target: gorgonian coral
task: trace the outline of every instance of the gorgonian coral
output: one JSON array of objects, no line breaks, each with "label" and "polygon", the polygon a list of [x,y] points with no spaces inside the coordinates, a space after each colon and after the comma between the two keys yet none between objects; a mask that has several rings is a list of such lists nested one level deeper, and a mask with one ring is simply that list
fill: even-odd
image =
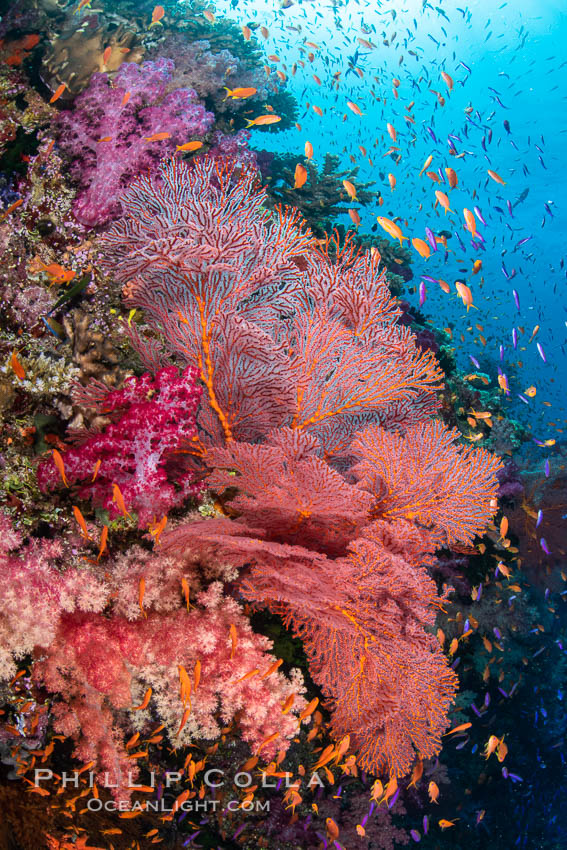
[{"label": "gorgonian coral", "polygon": [[165,550],[206,559],[222,557],[241,569],[240,591],[250,601],[278,612],[304,642],[313,675],[327,696],[336,737],[350,734],[364,768],[404,774],[417,751],[424,757],[438,753],[457,682],[430,631],[440,599],[427,570],[437,546],[453,541],[469,542],[492,514],[499,460],[484,451],[458,448],[455,433],[431,419],[442,375],[432,352],[420,350],[411,331],[397,323],[400,313],[373,254],[359,254],[334,238],[317,249],[295,210],[280,210],[273,216],[261,209],[265,198],[253,172],[205,159],[188,166],[173,162],[163,165],[161,179],[141,178],[123,201],[128,215],[114,226],[105,240],[109,263],[125,287],[127,304],[143,308],[148,324],[163,337],[162,353],[135,338],[147,360],[166,362],[170,354],[197,364],[205,387],[198,415],[211,487],[236,495],[231,504],[235,517],[188,522],[164,538]]}]

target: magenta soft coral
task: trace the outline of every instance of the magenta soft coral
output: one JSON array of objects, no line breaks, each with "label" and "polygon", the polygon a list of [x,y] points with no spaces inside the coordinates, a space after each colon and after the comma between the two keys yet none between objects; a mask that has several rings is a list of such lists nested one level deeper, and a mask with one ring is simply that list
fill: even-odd
[{"label": "magenta soft coral", "polygon": [[[140,526],[159,519],[171,509],[199,491],[194,469],[187,460],[189,451],[196,440],[195,414],[201,394],[195,368],[187,367],[181,375],[174,366],[159,370],[154,379],[148,372],[141,376],[127,378],[122,389],[109,392],[105,397],[96,399],[93,393],[93,403],[113,420],[103,432],[82,435],[82,442],[63,453],[66,476],[70,484],[78,484],[78,498],[92,500],[95,505],[105,507],[113,517],[119,513],[113,498],[113,484],[118,484],[127,508],[137,512]],[[38,480],[42,491],[50,490],[62,483],[52,458],[39,464]],[[98,471],[93,481],[95,467],[99,460]]]},{"label": "magenta soft coral", "polygon": [[[182,88],[166,93],[175,66],[171,60],[162,59],[141,64],[123,63],[111,84],[107,74],[94,74],[88,87],[75,101],[73,109],[61,113],[59,120],[59,146],[72,157],[71,173],[79,182],[79,192],[74,205],[74,213],[79,222],[90,227],[104,224],[121,213],[120,196],[132,178],[155,167],[162,157],[190,139],[204,136],[212,126],[215,116],[201,105],[194,90]],[[169,132],[169,138],[152,141],[153,135]]]}]

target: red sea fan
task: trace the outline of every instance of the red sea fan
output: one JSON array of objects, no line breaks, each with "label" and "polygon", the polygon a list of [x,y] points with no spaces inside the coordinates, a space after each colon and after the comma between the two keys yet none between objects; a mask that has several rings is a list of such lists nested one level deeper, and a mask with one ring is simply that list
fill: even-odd
[{"label": "red sea fan", "polygon": [[[105,239],[108,266],[124,285],[127,303],[142,309],[153,334],[163,336],[163,352],[197,364],[205,388],[198,416],[212,488],[237,490],[232,519],[194,520],[162,536],[164,550],[210,561],[227,561],[241,569],[239,589],[249,601],[279,613],[303,640],[314,677],[327,696],[335,735],[351,734],[364,768],[403,774],[417,751],[424,757],[438,752],[457,681],[430,632],[439,600],[427,571],[436,547],[448,541],[470,540],[491,515],[498,462],[482,451],[457,448],[454,433],[429,420],[436,408],[442,373],[432,352],[420,350],[411,331],[397,323],[401,311],[390,294],[376,255],[355,253],[348,239],[341,245],[335,236],[316,246],[296,211],[286,209],[271,215],[262,209],[265,194],[257,188],[255,173],[202,158],[187,164],[172,162],[162,165],[161,179],[141,178],[124,199],[126,214]],[[155,362],[155,344],[146,350]]]},{"label": "red sea fan", "polygon": [[164,537],[164,549],[224,559],[243,569],[240,590],[247,599],[280,615],[303,641],[313,678],[319,683],[332,709],[332,729],[337,738],[350,734],[363,768],[404,775],[417,752],[425,758],[439,752],[449,706],[455,694],[457,681],[431,632],[440,598],[427,571],[436,548],[448,539],[468,539],[490,516],[489,498],[496,485],[497,459],[479,450],[463,451],[454,445],[454,435],[437,422],[409,428],[407,438],[386,432],[374,425],[352,443],[360,463],[353,469],[362,479],[353,485],[314,454],[317,445],[313,438],[285,428],[270,437],[273,445],[254,446],[232,442],[226,449],[212,449],[207,456],[215,468],[208,482],[215,487],[237,486],[239,493],[230,504],[238,518],[196,521],[182,526]]},{"label": "red sea fan", "polygon": [[145,177],[137,181],[123,200],[127,214],[103,239],[108,267],[124,285],[127,304],[144,309],[146,321],[163,336],[165,347],[178,357],[198,365],[205,388],[198,420],[210,443],[262,440],[271,429],[287,426],[308,431],[320,440],[328,457],[333,447],[325,441],[330,425],[350,441],[358,417],[383,424],[394,418],[400,427],[428,417],[437,407],[435,391],[441,386],[441,372],[431,352],[420,352],[410,331],[395,322],[400,312],[373,255],[358,255],[348,243],[341,246],[336,238],[319,251],[296,210],[279,210],[274,216],[261,209],[266,193],[257,188],[255,171],[235,172],[234,163],[218,163],[199,157],[191,165],[174,161],[162,165],[161,179]]},{"label": "red sea fan", "polygon": [[403,436],[375,426],[366,429],[355,438],[351,451],[360,460],[352,471],[359,477],[361,486],[373,495],[376,503],[375,511],[387,518],[406,518],[426,527],[442,531],[448,544],[456,542],[470,543],[491,514],[491,501],[496,499],[498,488],[496,472],[501,466],[501,460],[486,450],[460,446],[455,442],[460,435],[456,429],[448,429],[438,420],[411,426]]}]

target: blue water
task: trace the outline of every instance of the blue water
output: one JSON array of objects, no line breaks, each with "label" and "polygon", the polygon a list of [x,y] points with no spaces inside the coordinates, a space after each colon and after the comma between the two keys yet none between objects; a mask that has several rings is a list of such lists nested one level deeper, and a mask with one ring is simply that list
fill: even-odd
[{"label": "blue water", "polygon": [[[425,228],[452,231],[447,261],[442,248],[425,261],[411,248],[416,285],[422,274],[448,281],[453,291],[447,296],[437,284],[427,282],[424,310],[439,328],[451,323],[459,366],[474,371],[469,355],[481,361],[482,368],[495,374],[499,365],[510,380],[509,411],[530,426],[537,440],[559,439],[566,421],[565,392],[567,387],[565,234],[567,229],[565,155],[567,140],[567,6],[560,2],[451,3],[395,2],[296,3],[285,10],[272,2],[217,3],[215,7],[241,23],[253,21],[269,29],[264,52],[281,57],[271,68],[287,68],[288,86],[300,103],[300,129],[269,133],[252,131],[251,146],[295,154],[301,162],[306,139],[314,145],[314,161],[322,163],[326,151],[341,156],[341,168],[353,167],[349,155],[356,157],[360,181],[374,180],[385,198],[382,208],[353,205],[362,217],[360,232],[369,232],[378,214],[391,218],[401,216],[404,235],[425,239]],[[434,159],[428,171],[454,167],[460,183],[452,192],[418,173],[430,153]],[[464,227],[463,208],[479,208],[487,226],[476,221],[486,243],[475,251]],[[457,278],[471,287],[475,307],[466,312],[454,290]],[[386,153],[392,143],[385,124],[393,124],[402,158],[397,166]],[[434,208],[436,188],[449,193],[453,215]],[[505,187],[487,177],[489,167],[505,180]],[[356,66],[363,71],[362,78],[348,68],[358,49]],[[452,93],[440,75],[443,70],[455,81]],[[529,386],[536,386],[536,397],[518,399]],[[292,77],[289,69],[301,58],[306,64]],[[350,99],[365,113],[358,117],[346,105]],[[482,259],[482,270],[473,277],[471,271],[474,260]],[[386,173],[396,176],[397,186],[392,193]],[[393,96],[392,79],[399,78],[398,99]],[[333,75],[341,71],[338,89],[331,87]],[[374,166],[361,154],[358,145],[365,146]],[[369,40],[376,48],[364,48],[357,39]],[[535,325],[541,327],[532,342],[527,344]],[[403,116],[411,113],[416,123],[408,125]],[[313,104],[324,110],[321,118],[313,111]],[[449,155],[450,146],[465,157]],[[518,293],[520,308],[516,308],[513,289]],[[318,45],[319,49],[303,45],[308,40]],[[442,107],[433,89],[446,100]],[[459,248],[456,232],[467,249]],[[418,292],[409,298],[417,306]],[[517,349],[512,343],[516,327]],[[540,343],[546,363],[536,346]]]}]

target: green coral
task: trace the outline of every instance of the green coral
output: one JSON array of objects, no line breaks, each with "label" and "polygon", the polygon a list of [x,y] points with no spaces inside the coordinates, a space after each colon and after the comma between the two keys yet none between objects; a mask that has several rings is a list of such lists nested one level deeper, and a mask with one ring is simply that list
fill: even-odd
[{"label": "green coral", "polygon": [[309,224],[315,236],[320,237],[333,230],[337,217],[347,213],[352,204],[342,183],[346,180],[354,183],[356,187],[358,202],[362,204],[370,204],[378,194],[369,188],[375,185],[373,181],[362,183],[357,181],[358,167],[342,171],[338,171],[339,157],[327,153],[321,170],[311,161],[306,162],[307,181],[300,189],[293,189],[295,168],[301,158],[293,154],[276,155],[271,165],[272,174],[268,190],[272,206],[280,204],[297,207]]}]

